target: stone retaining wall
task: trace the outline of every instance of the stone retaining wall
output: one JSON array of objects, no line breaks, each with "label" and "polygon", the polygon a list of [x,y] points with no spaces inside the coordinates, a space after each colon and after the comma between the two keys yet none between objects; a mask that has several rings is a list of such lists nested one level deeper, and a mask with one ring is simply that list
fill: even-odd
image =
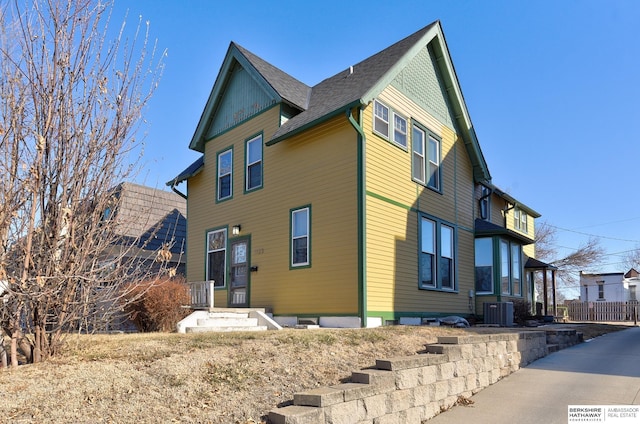
[{"label": "stone retaining wall", "polygon": [[[276,424],[419,424],[454,405],[460,397],[467,398],[524,366],[548,354],[547,335],[542,331],[525,331],[518,333],[438,337],[438,343],[425,346],[427,353],[376,361],[375,367],[352,373],[351,382],[328,387],[318,388],[294,395],[293,405],[273,410],[269,414],[270,423]],[[556,330],[551,337],[561,337],[564,347],[581,341],[581,337],[573,330]]]}]

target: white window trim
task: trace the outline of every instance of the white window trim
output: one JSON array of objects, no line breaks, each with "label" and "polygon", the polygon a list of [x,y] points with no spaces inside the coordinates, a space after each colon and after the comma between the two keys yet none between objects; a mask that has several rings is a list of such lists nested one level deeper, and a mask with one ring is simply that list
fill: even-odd
[{"label": "white window trim", "polygon": [[[425,142],[427,133],[421,128],[413,124],[412,129],[412,135],[411,139],[412,145],[412,176],[413,180],[421,184],[425,185],[426,173],[425,150]],[[419,143],[421,146],[422,153],[417,152],[415,148],[417,144],[414,135],[414,130],[422,134],[422,139]],[[422,167],[422,178],[416,178],[415,174],[416,166],[416,161],[419,161]]]},{"label": "white window trim", "polygon": [[[390,133],[391,131],[393,135],[391,138],[394,144],[395,144],[403,149],[408,149],[408,144],[409,140],[408,133],[408,119],[394,111],[392,113],[393,120],[393,124],[390,128]],[[400,129],[400,133],[404,135],[405,139],[404,144],[396,140],[396,117],[405,122],[404,123],[404,133]]]},{"label": "white window trim", "polygon": [[[233,149],[228,149],[219,153],[217,159],[217,168],[216,191],[216,200],[220,201],[229,199],[233,197]],[[221,192],[220,187],[221,178],[228,175],[230,176],[230,182],[229,195],[224,197],[220,196]],[[221,161],[223,156],[227,155],[229,153],[231,162],[231,167],[229,172],[224,174],[221,173]]]},{"label": "white window trim", "polygon": [[[263,169],[261,172],[260,184],[254,187],[249,187],[250,178],[249,169],[251,166],[259,163],[263,164],[262,133],[246,141],[245,145],[246,153],[245,176],[245,191],[252,191],[262,187],[263,185]],[[249,146],[253,143],[257,143],[260,142],[260,159],[253,162],[249,162],[249,156],[250,148]]]},{"label": "white window trim", "polygon": [[[311,227],[311,215],[310,206],[299,208],[291,210],[291,216],[290,214],[291,224],[291,238],[290,242],[291,246],[291,255],[290,264],[292,268],[303,267],[308,267],[310,264],[310,247],[311,249],[310,243],[311,233],[310,235]],[[294,240],[306,238],[306,261],[302,262],[294,262],[295,254],[294,249],[295,245]],[[295,215],[302,212],[306,212],[306,231],[304,235],[298,236],[294,235],[295,223]]]},{"label": "white window trim", "polygon": [[[389,116],[391,116],[391,111],[389,107],[385,104],[377,100],[374,100],[373,115],[373,130],[375,133],[380,135],[387,139],[389,139],[392,130],[392,126],[389,120]],[[387,135],[381,132],[376,129],[376,120],[378,119],[387,124]],[[383,117],[380,117],[377,113],[377,105],[379,105],[386,109],[387,113],[387,120],[385,121]]]},{"label": "white window trim", "polygon": [[[425,178],[427,187],[428,187],[439,192],[442,191],[441,159],[441,153],[442,145],[441,140],[430,133],[428,133],[428,142],[430,143],[432,139],[436,143],[437,150],[436,154],[437,158],[433,159],[429,153],[429,146],[427,146],[426,154],[425,156],[428,162],[426,167],[426,174]],[[435,186],[431,185],[430,178],[432,171],[432,167],[436,167],[436,175],[437,183]]]}]

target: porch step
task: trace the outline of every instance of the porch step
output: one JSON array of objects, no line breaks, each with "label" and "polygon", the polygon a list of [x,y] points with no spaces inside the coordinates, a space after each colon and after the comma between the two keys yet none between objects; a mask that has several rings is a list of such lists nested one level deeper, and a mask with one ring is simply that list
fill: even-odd
[{"label": "porch step", "polygon": [[183,333],[221,332],[242,331],[255,331],[280,330],[283,328],[269,316],[265,314],[264,308],[211,308],[213,309],[195,311],[178,323],[177,328],[178,332]]},{"label": "porch step", "polygon": [[198,318],[195,322],[195,326],[186,327],[185,331],[190,333],[213,332],[248,331],[263,331],[268,330],[266,326],[259,325],[259,318],[250,317],[248,310],[244,310],[224,309],[226,310],[211,311],[207,313],[206,317]]},{"label": "porch step", "polygon": [[197,326],[210,327],[254,327],[258,325],[258,321],[257,318],[250,318],[246,316],[241,316],[233,317],[229,316],[221,317],[211,317],[204,319],[197,319]]},{"label": "porch step", "polygon": [[250,327],[222,327],[218,326],[214,327],[186,327],[186,333],[192,333],[215,332],[227,332],[250,331],[266,331],[268,327],[264,326],[256,326]]}]

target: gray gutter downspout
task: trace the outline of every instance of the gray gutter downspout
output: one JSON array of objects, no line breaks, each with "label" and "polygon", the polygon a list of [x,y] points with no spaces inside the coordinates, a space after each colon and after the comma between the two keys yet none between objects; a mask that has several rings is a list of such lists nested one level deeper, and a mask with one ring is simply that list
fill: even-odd
[{"label": "gray gutter downspout", "polygon": [[[346,117],[358,134],[358,143],[357,150],[358,154],[357,161],[357,206],[358,224],[357,235],[359,248],[358,259],[358,279],[359,291],[358,298],[358,307],[361,320],[363,327],[367,327],[367,317],[366,306],[367,302],[366,289],[366,246],[365,223],[366,210],[365,209],[365,158],[366,136],[360,122],[357,122],[353,116],[352,110],[352,106],[348,106],[345,111]],[[362,111],[360,108],[359,119],[362,120]]]}]

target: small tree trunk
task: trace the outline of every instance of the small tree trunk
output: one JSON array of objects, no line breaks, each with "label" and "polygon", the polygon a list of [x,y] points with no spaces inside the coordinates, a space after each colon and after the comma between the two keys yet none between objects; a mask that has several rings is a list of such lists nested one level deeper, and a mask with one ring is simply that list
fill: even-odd
[{"label": "small tree trunk", "polygon": [[11,363],[12,367],[18,367],[17,344],[17,336],[16,332],[14,332],[11,337]]},{"label": "small tree trunk", "polygon": [[7,368],[8,365],[7,360],[7,353],[5,348],[4,339],[4,335],[0,330],[0,368]]}]

